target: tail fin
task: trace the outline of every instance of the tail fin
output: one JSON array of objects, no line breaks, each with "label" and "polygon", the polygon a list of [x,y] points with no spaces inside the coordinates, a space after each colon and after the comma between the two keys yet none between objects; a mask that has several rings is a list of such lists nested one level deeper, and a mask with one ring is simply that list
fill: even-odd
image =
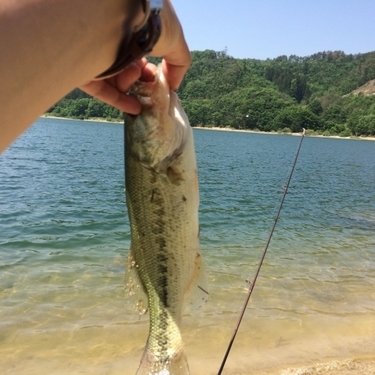
[{"label": "tail fin", "polygon": [[164,359],[159,359],[152,355],[146,348],[136,375],[190,375],[189,367],[188,365],[187,358],[183,350],[175,354],[171,357],[168,357]]}]

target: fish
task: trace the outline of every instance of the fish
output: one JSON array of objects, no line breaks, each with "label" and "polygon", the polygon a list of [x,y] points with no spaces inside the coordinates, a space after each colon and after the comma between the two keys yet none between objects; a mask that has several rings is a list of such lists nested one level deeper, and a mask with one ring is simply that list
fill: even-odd
[{"label": "fish", "polygon": [[206,272],[199,244],[200,227],[198,217],[199,193],[197,167],[192,128],[176,93],[170,90],[166,79],[159,64],[153,82],[137,82],[131,93],[137,96],[141,102],[143,109],[139,115],[125,115],[125,180],[126,200],[131,232],[131,239],[126,278],[126,288],[129,294],[145,293],[138,300],[138,311],[142,313],[148,311],[150,320],[148,337],[136,375],[190,375],[189,367],[180,330],[183,312],[189,304],[201,306],[207,301],[208,297]]}]

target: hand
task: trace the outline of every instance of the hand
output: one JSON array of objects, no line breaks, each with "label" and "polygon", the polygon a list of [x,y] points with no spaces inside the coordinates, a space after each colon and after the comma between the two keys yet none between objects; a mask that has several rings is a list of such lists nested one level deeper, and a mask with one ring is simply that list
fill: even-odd
[{"label": "hand", "polygon": [[[183,78],[191,63],[191,56],[179,21],[169,0],[164,0],[163,9],[161,13],[162,28],[162,32],[159,40],[152,51],[151,56],[163,57],[162,69],[171,89],[174,90],[178,88]],[[80,89],[102,101],[115,107],[121,111],[131,114],[139,114],[142,108],[138,100],[127,93],[132,86],[137,80],[150,81],[153,79],[156,69],[155,65],[148,63],[146,59],[142,59],[133,63],[117,75],[101,80],[95,80],[80,86]]]},{"label": "hand", "polygon": [[155,65],[148,63],[145,58],[134,62],[117,75],[101,80],[93,80],[79,87],[81,90],[98,99],[108,104],[113,106],[121,111],[131,114],[139,114],[142,108],[138,100],[134,96],[126,94],[137,80],[150,81],[154,78],[156,68]]}]

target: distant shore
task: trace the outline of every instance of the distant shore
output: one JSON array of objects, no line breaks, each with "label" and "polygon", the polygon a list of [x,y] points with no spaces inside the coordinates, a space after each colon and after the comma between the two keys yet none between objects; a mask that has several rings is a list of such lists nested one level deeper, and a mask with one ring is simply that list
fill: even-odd
[{"label": "distant shore", "polygon": [[[239,132],[259,134],[276,135],[284,135],[301,136],[301,133],[290,133],[268,132],[256,130],[238,129],[227,127],[207,127],[195,126],[194,129],[205,130],[225,131],[234,132]],[[109,121],[102,118],[91,118],[82,120],[70,118],[54,116],[52,116],[45,114],[39,117],[42,118],[47,118],[63,120],[74,121],[97,122],[112,124],[123,124],[123,121]],[[328,138],[339,139],[343,139],[362,140],[375,141],[375,137],[358,137],[354,136],[346,137],[342,137],[337,135],[333,135],[327,136],[315,134],[305,134],[306,137]]]},{"label": "distant shore", "polygon": [[[300,136],[303,134],[301,133],[290,133],[272,132],[268,132],[256,130],[240,129],[229,128],[215,127],[200,127],[198,126],[193,129],[207,130],[226,131],[239,132],[259,134],[276,135],[285,135]],[[364,140],[375,141],[375,137],[358,137],[354,136],[346,137],[342,137],[337,135],[333,135],[327,136],[315,134],[308,134],[304,135],[307,137],[328,138],[341,139],[345,139]]]},{"label": "distant shore", "polygon": [[99,122],[111,124],[123,124],[123,121],[109,121],[102,118],[96,118],[82,119],[78,119],[63,117],[54,116],[46,114],[45,114],[39,117],[42,118],[46,118],[63,120],[74,121],[96,122]]}]

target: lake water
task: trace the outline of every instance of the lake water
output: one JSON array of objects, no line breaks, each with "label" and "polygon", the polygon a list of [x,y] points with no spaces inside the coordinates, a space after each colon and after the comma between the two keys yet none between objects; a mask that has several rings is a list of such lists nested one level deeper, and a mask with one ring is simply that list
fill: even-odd
[{"label": "lake water", "polygon": [[[121,125],[51,119],[39,121],[0,156],[0,374],[135,374],[147,338],[148,317],[139,318],[124,292],[124,270],[130,239],[130,234],[124,195],[123,130]],[[307,137],[304,141],[293,179],[263,267],[223,374],[232,375],[263,374],[302,375],[313,374],[375,374],[375,142]],[[300,139],[294,136],[201,130],[194,131],[199,172],[201,204],[200,209],[201,243],[210,285],[210,300],[202,311],[186,312],[182,330],[192,375],[215,375],[218,370],[247,293],[247,279],[252,279],[268,237]]]}]

